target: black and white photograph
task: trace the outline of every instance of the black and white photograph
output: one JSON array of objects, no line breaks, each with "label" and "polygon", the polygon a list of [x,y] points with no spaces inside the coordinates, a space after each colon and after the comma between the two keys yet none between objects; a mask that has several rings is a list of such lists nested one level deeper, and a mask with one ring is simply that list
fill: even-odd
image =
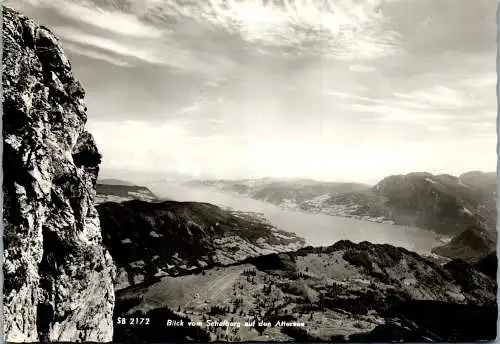
[{"label": "black and white photograph", "polygon": [[496,0],[2,0],[2,62],[3,338],[7,343],[73,343],[296,342],[300,343],[483,342],[497,339],[497,59],[499,29]]}]

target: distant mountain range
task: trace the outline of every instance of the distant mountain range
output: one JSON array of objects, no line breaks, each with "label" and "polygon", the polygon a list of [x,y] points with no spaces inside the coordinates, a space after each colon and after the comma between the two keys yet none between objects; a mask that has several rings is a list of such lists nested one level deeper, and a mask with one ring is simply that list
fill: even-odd
[{"label": "distant mountain range", "polygon": [[195,180],[184,183],[185,185],[197,187],[211,187],[216,188],[222,191],[232,192],[241,195],[247,196],[251,198],[261,200],[287,208],[292,209],[298,209],[300,204],[324,195],[333,195],[364,190],[369,188],[370,186],[366,184],[356,183],[324,182],[307,179],[284,180],[269,178],[261,179],[237,180]]},{"label": "distant mountain range", "polygon": [[458,235],[470,226],[481,226],[491,231],[495,230],[496,222],[496,174],[473,171],[457,177],[449,175],[433,175],[429,173],[414,173],[386,177],[374,186],[355,183],[328,183],[308,180],[286,181],[246,180],[229,181],[225,180],[191,181],[187,185],[201,187],[211,187],[235,193],[275,204],[288,209],[339,216],[353,217],[373,221],[415,226],[447,235]]},{"label": "distant mountain range", "polygon": [[459,179],[464,183],[478,189],[482,191],[486,194],[490,194],[492,193],[496,195],[497,191],[497,172],[492,172],[470,171],[459,176]]},{"label": "distant mountain range", "polygon": [[111,178],[107,178],[103,179],[99,178],[97,182],[102,185],[107,185],[126,186],[134,186],[136,185],[130,182],[118,179]]},{"label": "distant mountain range", "polygon": [[115,289],[139,283],[164,275],[175,275],[208,266],[231,264],[248,257],[296,249],[304,246],[305,241],[292,233],[277,230],[256,214],[225,210],[207,203],[166,201],[154,203],[138,200],[120,202],[107,202],[96,206],[99,214],[104,244],[110,250],[118,269],[118,276]]}]

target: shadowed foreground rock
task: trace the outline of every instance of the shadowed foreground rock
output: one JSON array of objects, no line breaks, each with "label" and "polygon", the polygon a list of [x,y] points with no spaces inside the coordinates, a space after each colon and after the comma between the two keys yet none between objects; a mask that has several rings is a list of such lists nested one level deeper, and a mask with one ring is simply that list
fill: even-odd
[{"label": "shadowed foreground rock", "polygon": [[113,333],[112,319],[114,299],[112,282],[115,272],[111,257],[103,247],[98,215],[93,205],[96,181],[101,157],[91,135],[85,131],[86,111],[83,88],[72,75],[70,63],[52,32],[7,7],[3,7],[3,141],[4,243],[4,320],[6,341],[13,342],[53,341],[111,341]]}]

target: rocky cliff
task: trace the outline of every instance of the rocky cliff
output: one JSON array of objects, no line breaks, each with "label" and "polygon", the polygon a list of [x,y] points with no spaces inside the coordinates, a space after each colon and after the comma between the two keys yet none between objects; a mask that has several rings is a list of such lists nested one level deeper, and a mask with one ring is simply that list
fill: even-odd
[{"label": "rocky cliff", "polygon": [[86,113],[83,87],[73,76],[70,64],[58,40],[50,30],[4,6],[3,11],[3,130],[4,254],[4,319],[6,340],[12,342],[45,341],[111,341],[113,333],[113,320],[114,295],[112,281],[116,272],[111,257],[103,247],[98,214],[93,205],[96,181],[101,157],[91,135],[85,131]]}]

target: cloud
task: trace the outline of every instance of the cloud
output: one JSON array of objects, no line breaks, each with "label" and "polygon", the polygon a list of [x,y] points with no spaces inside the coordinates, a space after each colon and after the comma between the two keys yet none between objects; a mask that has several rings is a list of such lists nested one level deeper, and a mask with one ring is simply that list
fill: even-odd
[{"label": "cloud", "polygon": [[128,2],[124,0],[119,2],[104,0],[29,0],[23,1],[11,0],[9,4],[36,18],[49,27],[60,37],[64,46],[75,53],[89,58],[107,62],[124,68],[147,64],[155,66],[161,66],[184,73],[195,73],[209,80],[221,81],[233,72],[237,65],[229,56],[219,49],[214,52],[206,51],[201,46],[202,37],[184,37],[182,32],[173,34],[172,29],[174,25],[172,19],[155,25],[147,20],[145,11],[141,11],[140,3],[146,5],[144,1]]},{"label": "cloud", "polygon": [[178,111],[180,113],[185,113],[194,112],[200,110],[202,107],[200,103],[194,103],[194,104],[180,108]]},{"label": "cloud", "polygon": [[354,0],[322,1],[300,0],[264,1],[216,0],[185,1],[181,0],[122,0],[118,2],[107,0],[28,0],[29,4],[34,7],[50,9],[71,20],[112,33],[129,37],[153,39],[163,37],[171,32],[172,27],[178,27],[180,23],[196,23],[207,30],[218,28],[232,35],[237,35],[247,42],[258,45],[257,49],[263,52],[270,51],[276,52],[274,48],[286,48],[279,53],[291,56],[316,54],[325,57],[344,59],[368,59],[390,55],[400,50],[400,38],[397,32],[390,27],[390,19],[380,10],[381,0]]},{"label": "cloud", "polygon": [[126,44],[119,41],[90,34],[84,32],[70,27],[57,27],[53,29],[64,39],[70,42],[85,46],[97,48],[118,55],[143,61],[154,64],[161,64],[165,62],[162,59],[158,58],[154,49],[149,49],[131,44]]},{"label": "cloud", "polygon": [[351,0],[340,0],[335,2],[302,0],[266,1],[212,0],[182,3],[172,0],[167,0],[162,3],[155,1],[146,10],[148,18],[158,23],[166,22],[175,18],[181,20],[192,19],[202,24],[218,27],[239,35],[248,42],[260,44],[264,47],[285,47],[294,48],[294,54],[319,54],[326,57],[348,58],[371,58],[389,55],[398,50],[399,35],[394,31],[389,29],[388,20],[379,9],[380,1],[368,0],[357,1]]},{"label": "cloud", "polygon": [[76,45],[77,44],[66,43],[64,48],[68,49],[74,53],[88,57],[92,59],[101,60],[120,67],[129,67],[133,64],[129,62],[122,59],[113,57],[109,54],[100,52],[93,49],[82,46]]},{"label": "cloud", "polygon": [[464,79],[459,83],[465,87],[476,88],[488,88],[493,89],[497,84],[498,76],[493,73],[484,73],[477,75],[471,75],[464,78]]},{"label": "cloud", "polygon": [[377,102],[379,100],[368,97],[358,95],[354,94],[350,94],[342,91],[330,90],[322,90],[322,94],[330,96],[333,96],[341,98],[358,100],[365,101],[373,102]]},{"label": "cloud", "polygon": [[[465,138],[479,135],[487,135],[489,131],[493,132],[495,113],[490,106],[490,96],[477,91],[477,81],[482,79],[486,83],[492,80],[488,77],[479,75],[475,78],[459,78],[454,83],[450,81],[442,84],[419,88],[415,85],[402,87],[396,92],[386,89],[378,90],[376,97],[371,91],[357,92],[346,92],[333,89],[325,89],[322,93],[327,96],[335,98],[336,108],[351,120],[366,126],[373,126],[379,123],[384,125],[388,131],[411,133],[416,136],[433,135],[440,133],[459,135]],[[407,126],[412,125],[412,130]]]},{"label": "cloud", "polygon": [[355,112],[360,112],[372,115],[368,117],[364,120],[375,121],[379,121],[386,122],[384,121],[397,122],[410,122],[420,124],[427,124],[433,122],[439,122],[448,120],[454,117],[447,114],[441,114],[436,112],[418,111],[411,109],[396,106],[375,104],[376,105],[354,104],[342,108]]},{"label": "cloud", "polygon": [[325,90],[323,94],[336,97],[344,100],[342,104],[344,109],[350,109],[362,112],[369,112],[383,114],[387,111],[388,108],[395,109],[426,111],[436,110],[433,104],[422,102],[415,98],[411,99],[409,96],[406,98],[407,94],[402,96],[406,99],[400,99],[390,95],[378,98],[363,96],[330,90]]},{"label": "cloud", "polygon": [[376,68],[371,66],[355,64],[349,66],[349,70],[359,73],[367,73],[376,71]]},{"label": "cloud", "polygon": [[[200,96],[199,96],[193,101],[188,105],[182,107],[178,109],[176,113],[179,115],[188,115],[192,114],[196,116],[203,112],[204,114],[202,118],[196,118],[197,121],[207,121],[207,117],[209,119],[211,118],[206,116],[206,112],[213,112],[210,110],[215,110],[219,109],[218,106],[224,102],[225,99],[214,96],[210,97],[205,94]],[[210,120],[215,121],[213,118]]]},{"label": "cloud", "polygon": [[[126,36],[140,38],[157,38],[162,36],[164,31],[140,20],[135,14],[123,12],[115,9],[111,10],[106,9],[94,3],[88,1],[48,0],[26,0],[22,1],[16,0],[10,2],[16,5],[36,7],[57,12],[60,15],[73,21],[85,24],[91,27],[95,27],[113,33]],[[106,1],[101,1],[102,4],[106,4]]]},{"label": "cloud", "polygon": [[395,92],[393,93],[396,97],[404,100],[408,100],[421,103],[430,106],[441,109],[453,109],[462,108],[468,106],[476,105],[476,101],[463,92],[459,91],[443,85],[436,85],[429,88],[423,89],[408,93]]},{"label": "cloud", "polygon": [[[107,61],[123,67],[132,66],[142,63],[170,67],[181,72],[194,73],[204,76],[209,80],[214,80],[219,83],[229,74],[236,69],[237,65],[227,57],[223,56],[207,56],[202,53],[196,54],[177,44],[175,41],[166,39],[162,41],[148,40],[140,40],[120,39],[113,37],[99,36],[91,34],[79,29],[63,26],[57,26],[52,29],[62,38],[63,42],[68,42],[68,49],[73,50],[77,53],[85,55],[89,57]],[[107,58],[101,53],[97,53],[96,49],[115,56],[114,58]]]},{"label": "cloud", "polygon": [[390,106],[404,108],[414,110],[432,110],[436,111],[449,110],[454,110],[484,105],[480,100],[474,98],[467,88],[460,88],[454,89],[444,85],[434,85],[434,86],[415,90],[407,92],[395,92],[377,98],[352,94],[346,92],[333,90],[322,90],[324,95],[340,98],[346,101],[355,102],[368,103],[368,105],[362,103],[359,108],[367,109],[371,106],[375,110],[372,112],[381,112],[377,109],[381,106]]},{"label": "cloud", "polygon": [[135,15],[118,11],[109,11],[97,6],[90,6],[66,1],[56,0],[48,0],[46,1],[63,15],[86,24],[105,30],[122,35],[139,38],[158,38],[163,35],[163,31],[156,27],[147,24],[139,20]]},{"label": "cloud", "polygon": [[227,123],[227,121],[216,118],[209,118],[204,120],[207,122],[217,124],[223,124]]}]

